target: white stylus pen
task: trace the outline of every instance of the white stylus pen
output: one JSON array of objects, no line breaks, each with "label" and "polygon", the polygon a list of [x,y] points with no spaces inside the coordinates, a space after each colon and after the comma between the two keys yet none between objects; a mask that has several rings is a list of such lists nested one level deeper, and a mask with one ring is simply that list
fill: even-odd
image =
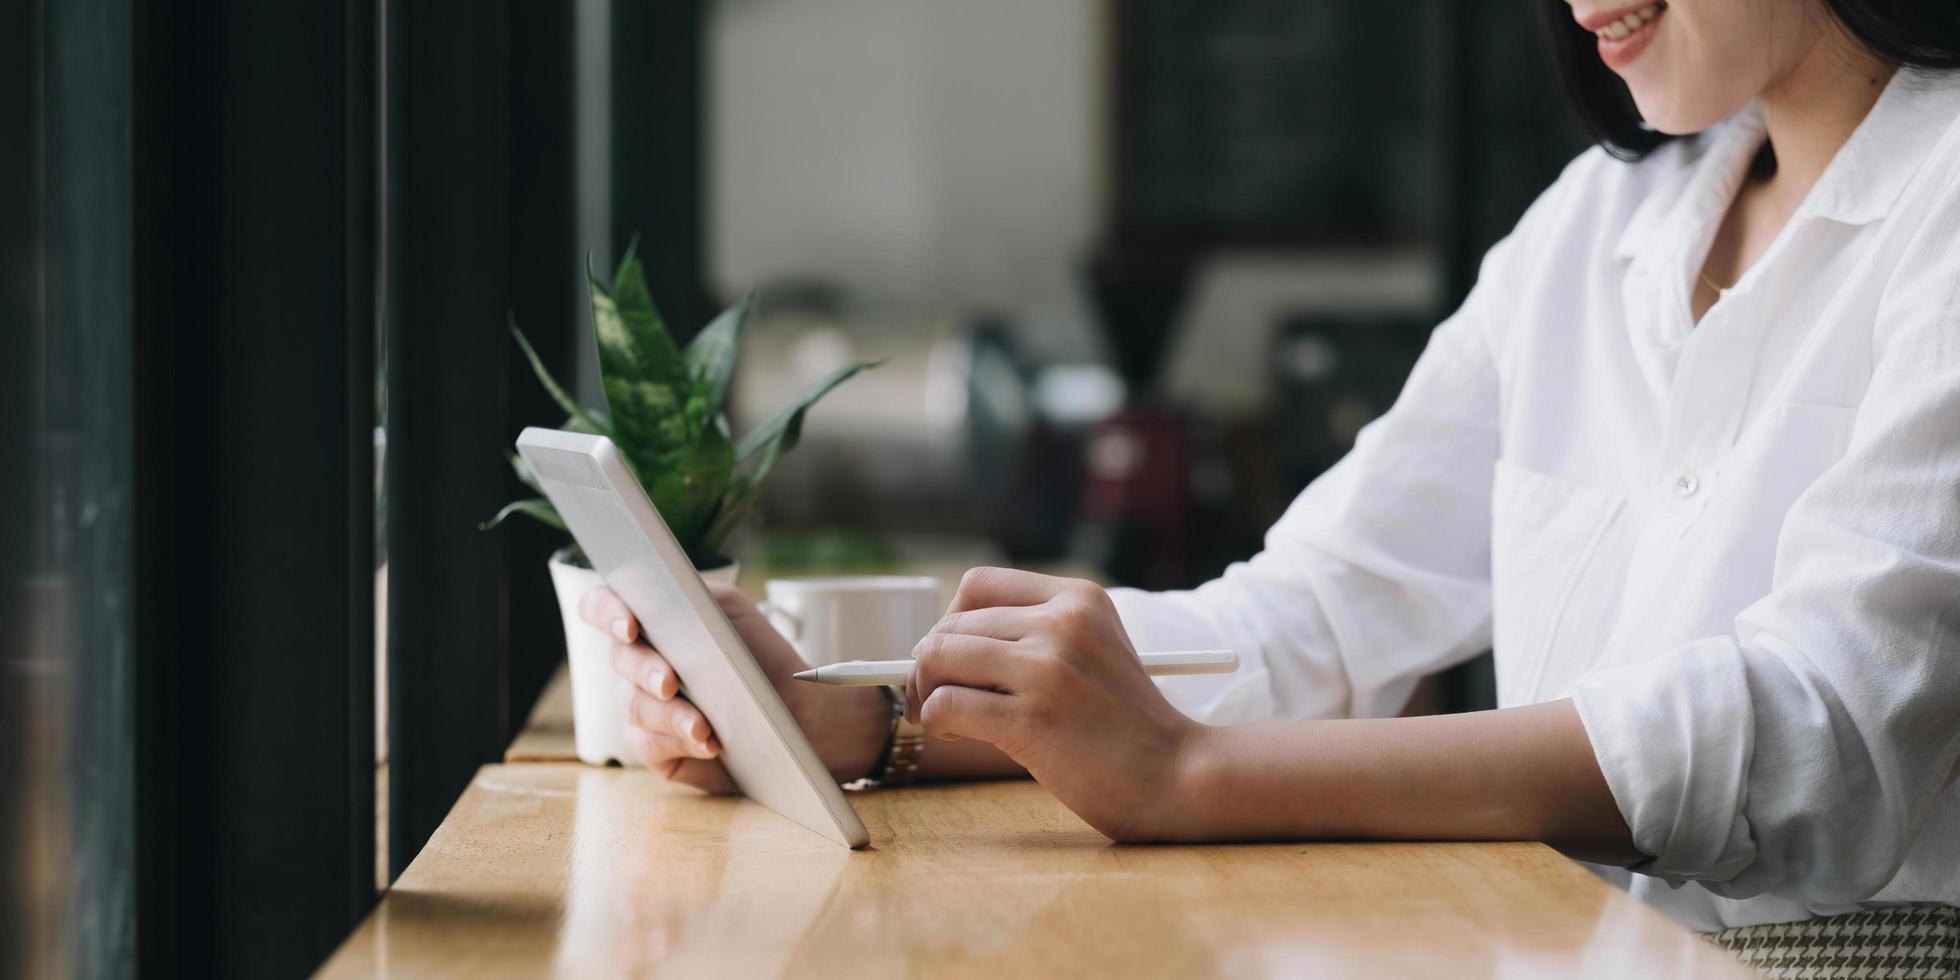
[{"label": "white stylus pen", "polygon": [[[798,672],[793,675],[796,679],[834,686],[890,686],[906,684],[915,665],[913,660],[888,661],[845,661]],[[1139,658],[1147,674],[1154,676],[1231,673],[1239,667],[1238,655],[1230,650],[1193,651],[1144,653]]]}]

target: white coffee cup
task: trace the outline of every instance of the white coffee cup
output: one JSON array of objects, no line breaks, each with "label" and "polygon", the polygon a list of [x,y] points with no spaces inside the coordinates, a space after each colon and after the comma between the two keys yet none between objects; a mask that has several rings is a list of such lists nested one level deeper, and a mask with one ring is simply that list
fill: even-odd
[{"label": "white coffee cup", "polygon": [[939,579],[919,576],[842,576],[814,578],[770,579],[765,586],[767,600],[760,606],[774,627],[786,637],[809,666],[820,666],[841,661],[909,659],[915,645],[942,617],[944,606]]}]

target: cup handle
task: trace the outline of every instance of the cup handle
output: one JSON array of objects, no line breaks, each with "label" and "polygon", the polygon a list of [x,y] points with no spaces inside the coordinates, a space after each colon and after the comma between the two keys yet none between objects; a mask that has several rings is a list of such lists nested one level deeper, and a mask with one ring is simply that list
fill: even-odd
[{"label": "cup handle", "polygon": [[758,609],[772,625],[790,641],[794,643],[801,639],[802,623],[800,619],[786,609],[765,600],[756,604]]}]

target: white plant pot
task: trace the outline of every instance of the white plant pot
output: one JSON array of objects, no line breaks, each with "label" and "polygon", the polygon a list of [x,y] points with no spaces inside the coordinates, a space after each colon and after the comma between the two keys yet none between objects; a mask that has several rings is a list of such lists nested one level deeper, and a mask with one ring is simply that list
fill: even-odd
[{"label": "white plant pot", "polygon": [[[612,639],[607,633],[586,623],[579,615],[579,603],[585,594],[604,583],[598,572],[564,561],[565,550],[552,555],[548,565],[559,603],[565,633],[573,706],[575,747],[578,758],[589,765],[605,765],[612,761],[625,766],[638,766],[625,741],[622,693],[627,683],[613,672],[610,661]],[[735,563],[701,573],[704,580],[733,585],[740,569]]]}]

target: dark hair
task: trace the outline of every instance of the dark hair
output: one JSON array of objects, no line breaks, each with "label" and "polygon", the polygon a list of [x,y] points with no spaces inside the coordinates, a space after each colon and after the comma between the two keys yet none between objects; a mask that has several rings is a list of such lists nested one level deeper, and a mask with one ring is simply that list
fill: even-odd
[{"label": "dark hair", "polygon": [[[1558,76],[1587,131],[1615,156],[1628,160],[1639,159],[1672,138],[1647,126],[1641,118],[1624,83],[1598,58],[1595,36],[1577,25],[1565,0],[1538,0],[1545,35]],[[1960,69],[1960,3],[1955,0],[1820,0],[1827,11],[1846,33],[1878,58],[1901,68],[1942,71]]]}]

